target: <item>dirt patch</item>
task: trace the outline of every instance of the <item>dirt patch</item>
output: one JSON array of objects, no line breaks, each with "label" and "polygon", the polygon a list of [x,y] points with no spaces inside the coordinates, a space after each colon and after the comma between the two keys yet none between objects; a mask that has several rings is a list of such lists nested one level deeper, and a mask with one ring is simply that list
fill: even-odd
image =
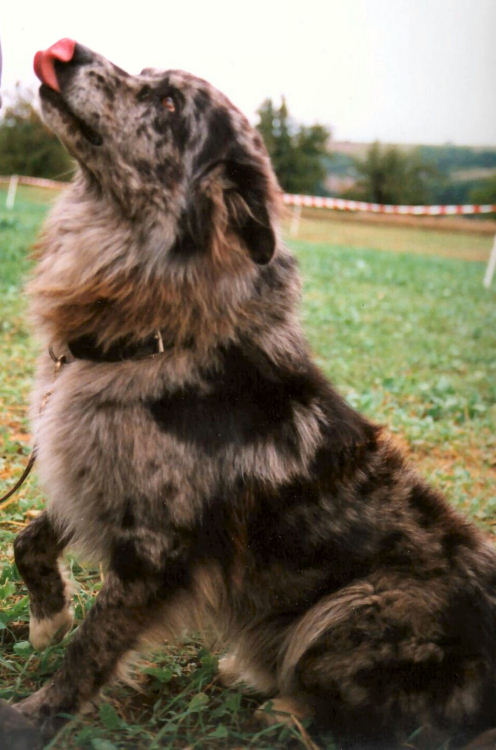
[{"label": "dirt patch", "polygon": [[[303,208],[302,213],[302,219],[321,220],[327,222],[338,221],[366,225],[407,227],[424,230],[432,230],[448,232],[461,232],[469,234],[496,235],[496,220],[476,217],[472,218],[445,216],[434,217],[430,216],[409,216],[377,214],[362,212],[333,211],[322,209]],[[288,207],[287,214],[290,218],[292,214],[292,209]]]}]

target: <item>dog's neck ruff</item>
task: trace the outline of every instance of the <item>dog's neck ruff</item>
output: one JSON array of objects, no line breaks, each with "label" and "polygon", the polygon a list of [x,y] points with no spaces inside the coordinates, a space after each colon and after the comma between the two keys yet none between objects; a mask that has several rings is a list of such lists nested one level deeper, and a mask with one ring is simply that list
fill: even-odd
[{"label": "dog's neck ruff", "polygon": [[139,341],[134,341],[127,337],[123,337],[107,347],[97,343],[96,337],[90,334],[79,337],[68,342],[68,347],[71,354],[75,359],[88,360],[94,362],[116,363],[130,360],[134,361],[149,358],[161,354],[167,349],[172,348],[172,344],[164,344],[161,332],[157,330],[153,335]]}]

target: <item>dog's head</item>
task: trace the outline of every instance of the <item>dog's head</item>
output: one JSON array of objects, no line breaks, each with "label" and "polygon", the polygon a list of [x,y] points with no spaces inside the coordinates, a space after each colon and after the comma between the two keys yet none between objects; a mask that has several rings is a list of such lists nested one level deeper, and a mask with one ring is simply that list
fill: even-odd
[{"label": "dog's head", "polygon": [[40,95],[44,119],[79,163],[88,180],[131,222],[145,216],[150,228],[167,219],[167,255],[183,263],[202,254],[222,257],[224,245],[236,248],[259,264],[266,264],[272,257],[276,242],[274,220],[277,213],[279,190],[260,136],[229,100],[207,82],[182,71],[143,70],[140,75],[132,76],[83,46],[69,39],[64,39],[35,56],[35,71],[41,80]]}]

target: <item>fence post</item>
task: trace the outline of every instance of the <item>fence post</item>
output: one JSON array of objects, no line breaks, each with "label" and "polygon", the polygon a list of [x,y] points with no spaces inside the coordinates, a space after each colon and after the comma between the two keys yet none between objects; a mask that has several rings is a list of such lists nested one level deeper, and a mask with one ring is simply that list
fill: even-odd
[{"label": "fence post", "polygon": [[488,262],[483,282],[485,288],[489,288],[491,284],[494,273],[496,266],[496,236],[495,234],[493,246],[491,252]]},{"label": "fence post", "polygon": [[301,215],[302,209],[300,204],[296,204],[293,209],[290,227],[290,236],[296,237],[298,233]]},{"label": "fence post", "polygon": [[14,207],[15,200],[17,188],[19,177],[16,175],[11,175],[9,182],[9,184],[6,201],[6,208],[10,210]]}]

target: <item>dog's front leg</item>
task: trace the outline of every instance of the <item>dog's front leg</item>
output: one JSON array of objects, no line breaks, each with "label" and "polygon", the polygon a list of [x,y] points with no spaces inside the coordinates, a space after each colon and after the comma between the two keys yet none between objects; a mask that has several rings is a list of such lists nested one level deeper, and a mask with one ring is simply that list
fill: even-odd
[{"label": "dog's front leg", "polygon": [[136,647],[142,635],[154,622],[158,614],[163,596],[159,592],[165,582],[143,580],[125,581],[114,572],[110,572],[92,608],[67,647],[62,664],[49,683],[15,706],[38,726],[45,741],[49,740],[67,720],[62,714],[75,714],[98,693],[100,689],[114,675],[119,664],[125,655]]},{"label": "dog's front leg", "polygon": [[109,569],[102,588],[92,608],[68,645],[60,668],[49,683],[15,706],[38,725],[45,740],[50,739],[67,719],[62,714],[76,714],[115,675],[117,668],[124,657],[138,646],[143,635],[163,616],[164,608],[174,595],[189,584],[189,546],[188,535],[169,528],[161,530],[157,521],[157,529],[137,528],[123,532],[110,541],[110,556]]},{"label": "dog's front leg", "polygon": [[71,626],[73,621],[73,611],[71,605],[71,586],[59,564],[58,560],[69,541],[69,536],[58,533],[45,510],[16,537],[14,548],[16,565],[28,589],[30,596],[30,625],[29,638],[33,646],[38,649],[44,648],[57,637],[62,637]]}]

